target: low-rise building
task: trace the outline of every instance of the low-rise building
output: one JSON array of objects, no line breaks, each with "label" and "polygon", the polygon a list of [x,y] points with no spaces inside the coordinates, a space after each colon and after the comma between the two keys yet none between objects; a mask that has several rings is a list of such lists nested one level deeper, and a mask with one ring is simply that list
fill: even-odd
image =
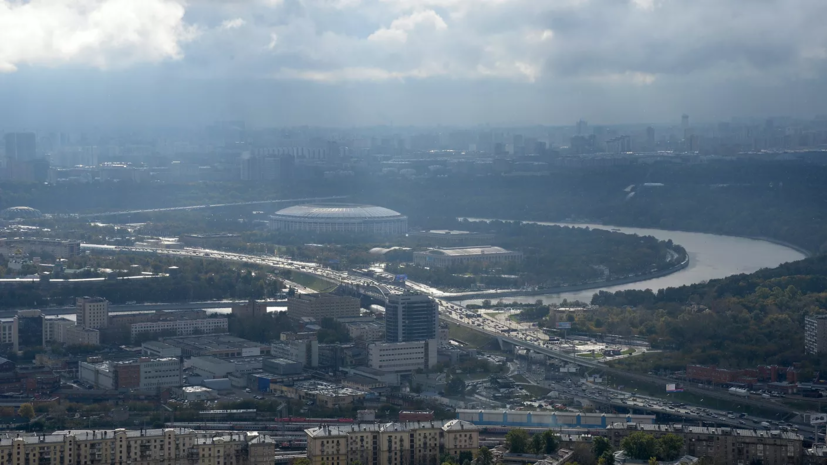
[{"label": "low-rise building", "polygon": [[181,349],[159,341],[148,341],[141,344],[141,352],[143,356],[162,357],[181,357]]},{"label": "low-rise building", "polygon": [[379,342],[385,341],[385,325],[377,322],[355,322],[353,323],[346,323],[345,325],[351,338],[357,341],[362,341],[366,343]]},{"label": "low-rise building", "polygon": [[[286,359],[301,363],[303,366],[314,367],[319,367],[319,344],[315,339],[297,339],[273,341],[270,347],[271,354],[273,357]],[[285,333],[281,333],[283,338]]]},{"label": "low-rise building", "polygon": [[93,385],[97,388],[110,390],[131,389],[150,389],[181,386],[183,382],[181,364],[179,358],[155,358],[143,357],[135,360],[121,361],[108,361],[96,363],[92,362],[79,362],[78,371],[80,379]]},{"label": "low-rise building", "polygon": [[270,346],[226,334],[212,334],[208,335],[200,335],[169,337],[162,338],[161,341],[169,345],[180,348],[183,356],[191,357],[212,355],[221,358],[229,358],[268,355],[270,351]]},{"label": "low-rise building", "polygon": [[458,459],[460,452],[475,452],[479,447],[479,429],[473,424],[459,420],[421,422],[337,425],[326,425],[305,430],[307,437],[307,455],[311,465],[332,464],[344,465],[356,462],[379,465],[412,465],[417,464],[438,465],[441,454],[446,453]]},{"label": "low-rise building", "polygon": [[339,406],[348,406],[362,401],[365,397],[367,393],[363,391],[319,381],[312,380],[310,381],[300,381],[296,382],[291,386],[286,386],[280,385],[270,386],[270,391],[283,395],[290,398],[305,401],[311,401],[322,407],[331,408]]},{"label": "low-rise building", "polygon": [[765,465],[792,465],[800,463],[803,453],[803,439],[800,435],[788,432],[745,429],[705,427],[680,425],[623,423],[615,423],[607,427],[608,438],[615,448],[620,448],[621,441],[626,437],[638,431],[649,433],[657,438],[670,433],[684,438],[684,453],[696,457],[711,457],[714,463],[729,464],[738,464],[761,463]]},{"label": "low-rise building", "polygon": [[394,372],[404,372],[430,368],[437,364],[437,350],[438,344],[436,339],[423,341],[390,343],[373,343],[368,346],[368,365],[372,368],[383,371]]},{"label": "low-rise building", "polygon": [[61,341],[68,345],[86,345],[95,346],[100,345],[100,331],[96,329],[86,328],[76,325],[68,326],[63,328],[63,340]]},{"label": "low-rise building", "polygon": [[187,429],[143,429],[127,430],[122,428],[113,430],[91,430],[63,431],[46,434],[21,433],[0,437],[0,457],[9,458],[5,463],[20,465],[24,464],[51,463],[66,465],[85,465],[98,463],[155,465],[196,463],[200,465],[272,465],[275,451],[275,442],[266,435],[261,435],[256,432],[220,432],[200,433]]},{"label": "low-rise building", "polygon": [[183,386],[185,387],[178,388],[174,390],[175,394],[178,399],[193,402],[217,399],[219,397],[217,392],[213,389],[203,386]]},{"label": "low-rise building", "polygon": [[41,238],[4,238],[0,240],[0,255],[8,257],[19,252],[26,255],[33,254],[48,253],[58,258],[68,258],[77,256],[80,252],[80,241],[67,240],[69,241]]},{"label": "low-rise building", "polygon": [[231,311],[233,316],[243,318],[259,317],[267,314],[267,306],[266,302],[258,302],[252,299],[242,304],[237,304],[233,305]]},{"label": "low-rise building", "polygon": [[282,358],[276,358],[272,359],[268,359],[264,360],[262,368],[267,372],[279,375],[294,375],[302,373],[303,368],[303,364],[299,362]]},{"label": "low-rise building", "polygon": [[223,318],[209,317],[211,318],[172,320],[149,322],[135,323],[130,325],[130,333],[133,340],[142,335],[154,335],[161,334],[165,335],[184,336],[195,334],[201,334],[224,333],[228,332],[228,322],[227,318]]},{"label": "low-rise building", "polygon": [[245,375],[262,369],[264,360],[264,357],[220,358],[213,356],[203,356],[201,357],[192,357],[190,361],[192,367],[195,373],[206,379],[225,378],[231,374],[240,375]]},{"label": "low-rise building", "polygon": [[448,267],[476,263],[486,264],[512,262],[518,262],[522,260],[523,256],[522,252],[510,251],[500,247],[490,246],[471,246],[465,247],[434,248],[418,252],[413,252],[414,264],[421,266]]}]

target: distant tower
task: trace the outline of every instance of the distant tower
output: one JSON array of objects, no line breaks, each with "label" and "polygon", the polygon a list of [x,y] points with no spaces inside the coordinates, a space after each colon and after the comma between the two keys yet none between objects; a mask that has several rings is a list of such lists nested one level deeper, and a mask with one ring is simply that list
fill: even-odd
[{"label": "distant tower", "polygon": [[36,138],[34,133],[8,133],[4,136],[6,156],[7,159],[23,161],[32,160],[36,159]]},{"label": "distant tower", "polygon": [[587,130],[588,125],[587,122],[581,119],[576,124],[576,134],[579,135],[585,135]]},{"label": "distant tower", "polygon": [[646,131],[647,145],[649,149],[654,149],[655,147],[655,132],[654,128],[650,126],[646,128]]},{"label": "distant tower", "polygon": [[682,116],[681,123],[682,129],[685,130],[689,128],[689,117],[687,114],[683,114]]}]

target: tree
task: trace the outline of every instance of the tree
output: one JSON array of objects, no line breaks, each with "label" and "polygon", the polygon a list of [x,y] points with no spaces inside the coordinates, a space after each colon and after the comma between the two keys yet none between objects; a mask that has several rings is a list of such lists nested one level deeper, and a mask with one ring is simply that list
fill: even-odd
[{"label": "tree", "polygon": [[18,411],[19,415],[26,418],[31,419],[35,416],[35,412],[33,407],[31,403],[26,403],[21,405]]},{"label": "tree", "polygon": [[599,458],[597,464],[600,465],[614,465],[615,461],[615,459],[613,453],[609,451],[605,451]]},{"label": "tree", "polygon": [[310,465],[311,463],[309,459],[302,457],[303,458],[299,458],[293,461],[293,465]]},{"label": "tree", "polygon": [[625,438],[621,441],[621,447],[631,458],[639,460],[647,460],[651,457],[656,456],[658,447],[658,441],[650,434],[642,432],[635,432]]},{"label": "tree", "polygon": [[483,446],[478,449],[476,459],[475,457],[474,465],[493,465],[494,459],[493,455],[489,448]]},{"label": "tree", "polygon": [[680,455],[683,448],[683,438],[674,434],[669,433],[659,439],[659,457],[664,460],[676,460]]},{"label": "tree", "polygon": [[470,451],[461,451],[458,456],[458,463],[463,464],[467,461],[469,462],[473,460],[473,453]]},{"label": "tree", "polygon": [[547,430],[542,434],[543,452],[546,454],[551,454],[557,451],[559,447],[559,439],[552,430]]},{"label": "tree", "polygon": [[540,434],[535,434],[531,436],[530,445],[529,449],[531,453],[536,454],[542,454],[544,449],[543,439]]},{"label": "tree", "polygon": [[524,429],[520,428],[516,428],[509,431],[506,435],[506,446],[511,453],[526,453],[529,445],[529,433]]},{"label": "tree", "polygon": [[594,453],[596,457],[602,457],[605,452],[611,452],[612,448],[611,443],[604,437],[597,436],[593,438],[592,444],[592,448]]},{"label": "tree", "polygon": [[658,465],[658,461],[656,457],[650,457],[648,460],[648,465]]}]

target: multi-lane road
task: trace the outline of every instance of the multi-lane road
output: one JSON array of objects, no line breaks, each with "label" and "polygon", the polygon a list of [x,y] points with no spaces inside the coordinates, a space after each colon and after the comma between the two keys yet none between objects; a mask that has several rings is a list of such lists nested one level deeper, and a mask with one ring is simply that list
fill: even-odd
[{"label": "multi-lane road", "polygon": [[[466,316],[467,311],[462,305],[441,299],[443,293],[424,284],[408,281],[407,287],[434,297],[440,305],[440,315],[442,319],[498,338],[503,341],[555,358],[581,366],[600,370],[604,373],[619,375],[645,382],[664,385],[675,382],[671,379],[616,370],[598,362],[562,352],[530,332],[504,332],[494,321],[477,321]],[[180,249],[164,249],[83,244],[81,249],[130,253],[160,254],[173,256],[196,257],[254,264],[302,272],[347,285],[365,287],[373,286],[393,292],[401,292],[401,290],[370,278],[343,271],[331,270],[319,265],[275,256],[252,255],[213,250],[192,248]],[[751,426],[767,420],[755,417],[739,418],[738,413],[691,407],[674,407],[659,399],[639,396],[632,400],[609,396],[606,403],[681,416],[689,419],[710,421],[735,426]],[[739,397],[736,403],[776,411],[779,417],[796,413],[792,409],[778,403]],[[734,398],[725,392],[700,390],[699,394],[705,397],[722,399],[732,404]],[[811,432],[812,428],[799,425],[802,433]],[[690,391],[699,389],[686,387]]]}]

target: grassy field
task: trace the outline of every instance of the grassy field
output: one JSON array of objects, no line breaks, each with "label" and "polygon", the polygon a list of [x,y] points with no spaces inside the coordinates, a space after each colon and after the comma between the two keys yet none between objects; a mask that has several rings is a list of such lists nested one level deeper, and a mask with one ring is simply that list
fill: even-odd
[{"label": "grassy field", "polygon": [[450,338],[464,343],[473,348],[490,348],[497,344],[495,338],[486,334],[449,322],[449,336]]},{"label": "grassy field", "polygon": [[298,284],[318,292],[324,292],[332,290],[338,285],[334,283],[308,274],[297,272],[293,272],[290,280]]},{"label": "grassy field", "polygon": [[588,358],[599,359],[604,357],[601,353],[597,352],[591,353],[592,352],[587,352],[585,353],[580,353],[576,354],[577,357]]},{"label": "grassy field", "polygon": [[622,351],[621,354],[624,355],[630,355],[635,353],[636,351],[637,350],[633,348],[629,348],[627,349]]},{"label": "grassy field", "polygon": [[528,384],[526,385],[521,385],[520,387],[533,396],[538,398],[546,396],[551,390],[547,388],[540,386]]}]

